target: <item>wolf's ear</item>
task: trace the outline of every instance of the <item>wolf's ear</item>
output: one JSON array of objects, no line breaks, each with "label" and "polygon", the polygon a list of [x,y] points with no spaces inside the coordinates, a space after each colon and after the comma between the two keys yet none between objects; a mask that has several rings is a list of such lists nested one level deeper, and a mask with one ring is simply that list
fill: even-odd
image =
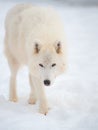
[{"label": "wolf's ear", "polygon": [[34,52],[35,54],[39,53],[40,49],[41,49],[41,45],[37,42],[35,42],[34,47]]},{"label": "wolf's ear", "polygon": [[62,53],[61,52],[62,46],[61,47],[61,42],[59,41],[55,43],[55,49],[58,54]]}]

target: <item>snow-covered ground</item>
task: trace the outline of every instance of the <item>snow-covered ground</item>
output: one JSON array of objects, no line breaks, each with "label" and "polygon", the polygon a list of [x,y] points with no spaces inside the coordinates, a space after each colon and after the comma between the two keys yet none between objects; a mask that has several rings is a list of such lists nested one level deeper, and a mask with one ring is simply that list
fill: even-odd
[{"label": "snow-covered ground", "polygon": [[[19,102],[15,103],[8,101],[9,81],[10,71],[5,57],[3,52],[4,26],[4,19],[7,12],[9,8],[13,6],[16,3],[8,2],[0,2],[0,130],[98,130],[98,7],[66,7],[53,4],[53,5],[57,10],[64,22],[65,30],[66,34],[65,34],[67,41],[68,54],[67,58],[68,68],[65,74],[57,78],[55,84],[49,88],[45,88],[49,103],[51,109],[47,115],[47,116],[38,113],[38,105],[29,105],[27,102],[29,95],[29,91],[28,72],[25,66],[19,73],[17,80],[18,82],[17,87],[19,98]],[[46,3],[37,3],[40,5],[49,5]]]}]

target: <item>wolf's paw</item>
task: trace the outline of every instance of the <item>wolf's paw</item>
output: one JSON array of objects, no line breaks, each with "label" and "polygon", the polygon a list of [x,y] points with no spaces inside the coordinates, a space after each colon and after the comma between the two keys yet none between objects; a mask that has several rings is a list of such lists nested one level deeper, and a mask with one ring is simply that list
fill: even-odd
[{"label": "wolf's paw", "polygon": [[18,100],[18,98],[16,97],[10,97],[9,100],[13,102],[17,102]]},{"label": "wolf's paw", "polygon": [[36,103],[36,99],[34,99],[30,97],[28,100],[28,103],[31,104],[35,104]]},{"label": "wolf's paw", "polygon": [[40,107],[39,112],[40,113],[46,115],[47,115],[49,109],[46,105],[46,107]]}]

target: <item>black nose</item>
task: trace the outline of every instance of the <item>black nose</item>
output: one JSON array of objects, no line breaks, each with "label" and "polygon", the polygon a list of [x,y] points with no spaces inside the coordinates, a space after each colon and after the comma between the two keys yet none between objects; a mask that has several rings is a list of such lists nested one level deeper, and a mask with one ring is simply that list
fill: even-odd
[{"label": "black nose", "polygon": [[50,80],[44,80],[44,84],[47,86],[51,85],[50,84]]}]

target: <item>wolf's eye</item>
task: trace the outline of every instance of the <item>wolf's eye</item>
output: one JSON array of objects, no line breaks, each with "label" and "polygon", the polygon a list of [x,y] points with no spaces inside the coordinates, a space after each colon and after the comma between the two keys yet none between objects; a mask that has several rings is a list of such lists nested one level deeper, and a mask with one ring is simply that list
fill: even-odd
[{"label": "wolf's eye", "polygon": [[52,67],[56,66],[56,63],[55,63],[51,65],[53,66]]},{"label": "wolf's eye", "polygon": [[40,67],[45,67],[41,64],[39,64]]}]

